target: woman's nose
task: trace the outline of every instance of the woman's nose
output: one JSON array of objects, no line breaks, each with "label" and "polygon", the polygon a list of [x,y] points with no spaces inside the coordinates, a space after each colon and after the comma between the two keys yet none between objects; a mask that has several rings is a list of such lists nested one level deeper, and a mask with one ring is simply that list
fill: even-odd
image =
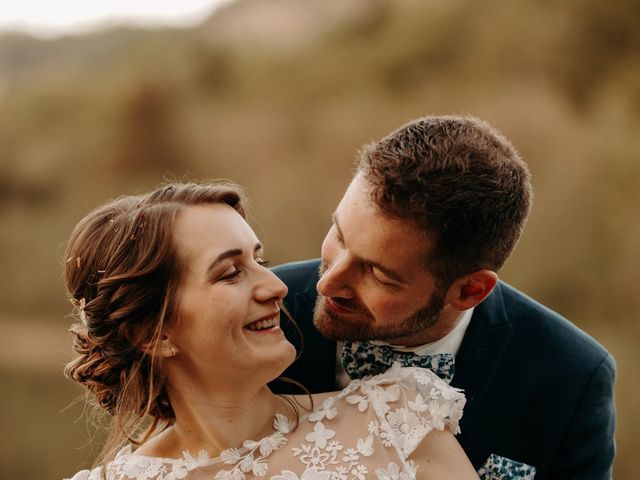
[{"label": "woman's nose", "polygon": [[264,267],[263,273],[264,277],[256,291],[256,297],[258,301],[263,302],[273,300],[283,300],[288,291],[287,286],[270,270]]}]

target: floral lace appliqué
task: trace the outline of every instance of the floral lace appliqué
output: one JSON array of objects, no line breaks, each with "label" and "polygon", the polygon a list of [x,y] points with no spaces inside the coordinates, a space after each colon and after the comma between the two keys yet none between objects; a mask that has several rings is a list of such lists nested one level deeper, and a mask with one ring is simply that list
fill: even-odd
[{"label": "floral lace appliqu\u00e9", "polygon": [[248,440],[244,442],[242,449],[228,449],[221,452],[220,457],[225,463],[235,465],[231,470],[221,470],[213,477],[217,480],[245,480],[247,473],[251,473],[255,476],[259,477],[263,476],[267,473],[268,469],[267,457],[284,446],[288,440],[286,436],[293,428],[293,423],[285,416],[277,413],[273,423],[275,431],[272,435],[266,437],[259,441]]},{"label": "floral lace appliqu\u00e9", "polygon": [[379,468],[375,472],[378,480],[414,480],[416,477],[416,465],[411,461],[407,462],[408,469],[402,472],[400,468],[395,462],[390,462],[386,469]]},{"label": "floral lace appliqu\u00e9", "polygon": [[[347,448],[341,441],[334,439],[336,431],[324,424],[331,424],[338,414],[338,410],[335,406],[336,397],[328,397],[319,408],[306,417],[306,421],[313,423],[313,430],[305,435],[304,440],[309,443],[303,443],[298,447],[292,449],[293,456],[297,458],[306,468],[300,479],[353,480],[365,480],[368,472],[367,466],[360,464],[360,459],[374,454],[374,435],[369,435],[364,438],[357,438],[354,446]],[[296,480],[292,472],[287,470],[276,476],[272,476],[271,480]]]},{"label": "floral lace appliqu\u00e9", "polygon": [[[183,452],[182,458],[172,459],[137,455],[133,453],[131,446],[127,446],[120,450],[113,461],[106,467],[107,473],[107,478],[139,480],[180,480],[186,478],[189,472],[210,463],[210,459],[206,451],[202,450],[194,456],[187,451]],[[91,471],[85,470],[75,475],[72,480],[97,480],[102,478],[100,467]]]},{"label": "floral lace appliqu\u00e9", "polygon": [[[273,476],[271,480],[299,480],[309,478],[324,478],[327,474],[329,480],[364,480],[373,474],[380,480],[409,480],[415,478],[416,466],[407,458],[430,430],[447,428],[454,433],[458,431],[458,424],[464,404],[464,396],[441,380],[431,372],[414,368],[402,368],[396,364],[383,375],[354,381],[344,390],[334,397],[327,398],[306,420],[313,423],[312,430],[304,436],[305,442],[290,451],[306,468],[300,479],[289,470],[283,471],[281,475]],[[339,411],[337,402],[340,398],[360,413],[374,412],[373,417],[366,425],[366,430],[349,445],[345,444],[333,425],[338,415],[346,411],[344,406]],[[386,468],[377,468],[373,471],[369,471],[367,458],[376,454],[376,444],[387,448],[396,449],[401,454],[400,463],[389,462]]]},{"label": "floral lace appliqu\u00e9", "polygon": [[[276,415],[273,422],[274,433],[260,440],[247,440],[238,448],[225,449],[217,458],[211,458],[203,451],[194,456],[186,451],[180,459],[145,457],[131,452],[131,447],[122,450],[108,468],[107,477],[111,480],[184,480],[206,478],[210,480],[251,480],[259,478],[277,480],[410,480],[415,478],[417,466],[408,458],[421,440],[433,429],[447,429],[456,433],[464,404],[464,395],[441,380],[430,371],[416,368],[405,368],[395,365],[384,374],[354,381],[340,393],[328,397],[312,412],[301,418],[295,430],[293,422],[283,415]],[[99,480],[99,470],[78,472],[74,480]]]},{"label": "floral lace appliqu\u00e9", "polygon": [[[440,430],[447,428],[454,434],[459,433],[458,423],[462,415],[465,400],[460,391],[449,386],[430,371],[416,368],[402,368],[396,364],[383,375],[372,378],[354,381],[339,395],[346,397],[346,402],[356,406],[361,413],[372,405],[378,415],[378,419],[369,422],[368,431],[379,438],[384,447],[398,446],[406,459],[425,436],[433,429]],[[417,386],[411,396],[400,401],[401,391],[406,395],[408,391],[400,388],[401,383]]]}]

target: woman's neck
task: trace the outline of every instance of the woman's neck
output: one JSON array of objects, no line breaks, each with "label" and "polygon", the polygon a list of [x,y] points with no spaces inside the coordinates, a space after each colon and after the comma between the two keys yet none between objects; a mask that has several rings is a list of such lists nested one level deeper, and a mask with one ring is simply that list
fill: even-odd
[{"label": "woman's neck", "polygon": [[141,446],[137,452],[142,455],[177,458],[186,450],[194,454],[203,449],[212,457],[218,456],[223,449],[240,447],[245,440],[262,438],[273,432],[273,420],[276,413],[281,413],[290,417],[295,414],[288,404],[270,391],[266,385],[259,388],[242,391],[237,388],[232,392],[214,388],[203,390],[194,389],[186,385],[181,385],[176,388],[170,389],[168,393],[176,419],[173,425]]}]

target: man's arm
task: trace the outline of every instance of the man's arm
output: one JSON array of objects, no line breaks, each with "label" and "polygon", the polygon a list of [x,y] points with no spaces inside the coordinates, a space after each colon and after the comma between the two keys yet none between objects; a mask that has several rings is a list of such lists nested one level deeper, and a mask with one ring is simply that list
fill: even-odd
[{"label": "man's arm", "polygon": [[614,387],[615,379],[615,362],[608,353],[595,370],[587,386],[575,412],[569,431],[561,444],[557,455],[552,464],[547,479],[552,480],[611,480],[611,472],[615,451],[614,433],[615,423]]}]

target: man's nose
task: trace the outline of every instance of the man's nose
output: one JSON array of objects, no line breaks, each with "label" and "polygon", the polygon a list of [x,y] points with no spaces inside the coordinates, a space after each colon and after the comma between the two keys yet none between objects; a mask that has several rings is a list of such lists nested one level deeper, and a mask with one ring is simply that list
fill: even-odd
[{"label": "man's nose", "polygon": [[319,294],[326,297],[353,298],[352,282],[353,280],[351,272],[352,267],[346,253],[342,252],[338,255],[329,263],[323,259],[323,272],[317,284],[317,289]]}]

